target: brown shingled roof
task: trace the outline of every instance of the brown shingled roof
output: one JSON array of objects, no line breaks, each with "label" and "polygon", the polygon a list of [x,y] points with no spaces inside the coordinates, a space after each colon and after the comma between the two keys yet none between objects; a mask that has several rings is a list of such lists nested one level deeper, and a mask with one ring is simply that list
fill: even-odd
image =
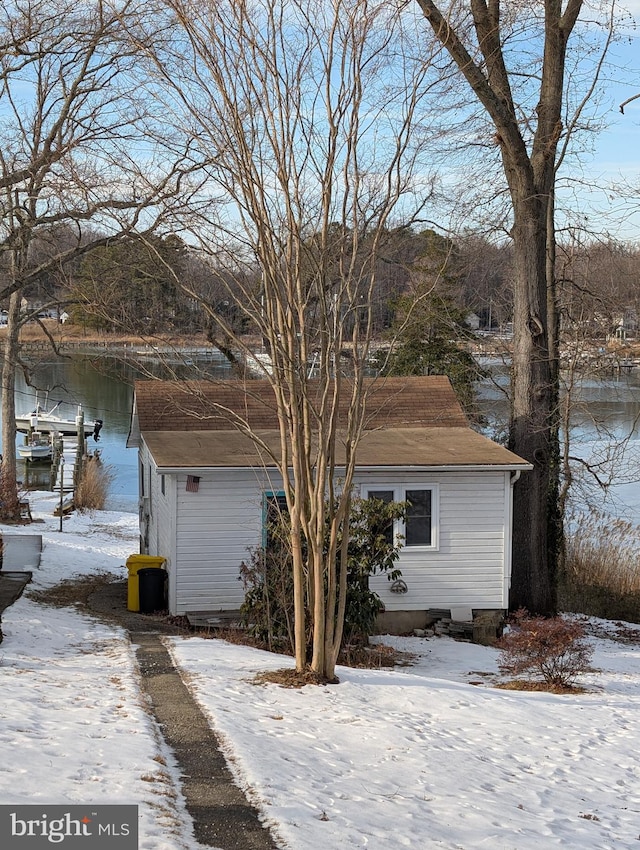
[{"label": "brown shingled roof", "polygon": [[[269,382],[262,380],[226,380],[217,382],[203,381],[185,383],[169,381],[137,381],[135,385],[135,412],[140,432],[178,431],[182,432],[230,430],[234,428],[234,415],[247,420],[251,428],[257,430],[274,430],[278,428],[273,391]],[[443,376],[410,377],[369,379],[367,390],[367,430],[372,429],[399,427],[468,427],[468,422],[447,378]],[[313,381],[311,385],[319,388],[319,383]]]},{"label": "brown shingled roof", "polygon": [[[260,380],[187,383],[154,381],[136,381],[134,412],[128,446],[139,445],[140,434],[149,448],[159,469],[202,469],[228,467],[272,466],[280,451],[280,440],[273,391],[269,382]],[[357,450],[359,467],[405,466],[411,468],[449,467],[453,468],[500,467],[510,469],[532,468],[524,460],[471,429],[447,378],[438,376],[372,379],[368,382],[366,432]],[[256,443],[234,426],[233,415],[242,417],[268,450],[265,454]],[[342,458],[342,447],[338,439],[337,454]]]},{"label": "brown shingled roof", "polygon": [[[375,429],[366,433],[357,449],[357,461],[360,468],[402,467],[427,469],[445,466],[449,468],[500,467],[515,469],[531,468],[529,464],[503,447],[467,427],[427,428]],[[264,446],[268,447],[269,453],[262,451],[249,436],[234,431],[199,431],[186,434],[176,431],[145,432],[144,439],[159,470],[201,470],[213,468],[267,468],[276,466],[274,459],[280,455],[280,437],[278,432],[273,430],[257,432]],[[336,458],[338,465],[345,463],[344,447],[339,441],[336,447]]]}]

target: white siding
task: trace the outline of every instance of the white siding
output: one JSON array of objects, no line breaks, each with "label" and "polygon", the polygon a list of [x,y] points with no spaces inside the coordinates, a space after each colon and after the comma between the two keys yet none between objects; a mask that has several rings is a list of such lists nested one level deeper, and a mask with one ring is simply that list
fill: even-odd
[{"label": "white siding", "polygon": [[425,610],[429,608],[450,608],[455,605],[476,608],[506,608],[505,579],[505,522],[510,494],[509,473],[498,471],[473,472],[456,472],[401,474],[358,476],[358,483],[365,488],[388,489],[432,484],[437,486],[439,495],[438,536],[437,550],[408,547],[402,549],[398,563],[409,592],[401,594],[392,593],[386,576],[372,577],[370,587],[379,594],[388,611]]},{"label": "white siding", "polygon": [[162,481],[162,476],[158,474],[156,468],[152,465],[151,472],[151,512],[153,519],[150,527],[149,544],[149,553],[155,555],[162,555],[169,560],[171,555],[171,539],[172,517],[171,504],[168,495],[167,480],[171,478],[165,475],[165,493],[163,494],[161,489]]},{"label": "white siding", "polygon": [[186,475],[177,475],[177,512],[176,555],[177,572],[175,612],[235,610],[239,608],[244,598],[243,585],[239,578],[240,564],[249,557],[248,549],[262,543],[262,491],[270,489],[277,489],[277,485],[258,480],[260,474],[249,470],[220,470],[201,475],[198,493],[186,492]]},{"label": "white siding", "polygon": [[[372,577],[371,586],[380,596],[389,612],[458,607],[505,609],[508,605],[509,557],[507,549],[511,493],[510,472],[490,471],[425,473],[421,472],[358,473],[356,487],[376,489],[396,489],[433,485],[437,488],[438,532],[436,549],[404,547],[398,563],[409,592],[402,594],[392,593],[386,576]],[[165,476],[165,494],[161,493],[161,480],[144,446],[140,455],[145,467],[145,488],[151,513],[149,525],[149,554],[166,556],[169,573],[169,596],[171,613],[236,610],[243,603],[244,591],[239,576],[240,564],[249,557],[248,549],[262,543],[262,492],[280,490],[280,483],[255,470],[215,470],[201,475],[198,493],[186,492],[186,474]]]},{"label": "white siding", "polygon": [[141,507],[141,511],[148,511],[147,546],[148,554],[165,558],[169,580],[168,585],[169,607],[174,614],[175,585],[176,581],[175,558],[175,484],[173,476],[165,476],[165,492],[162,494],[162,476],[158,474],[156,465],[144,444],[140,450],[140,459],[144,465],[144,490],[146,497]]}]

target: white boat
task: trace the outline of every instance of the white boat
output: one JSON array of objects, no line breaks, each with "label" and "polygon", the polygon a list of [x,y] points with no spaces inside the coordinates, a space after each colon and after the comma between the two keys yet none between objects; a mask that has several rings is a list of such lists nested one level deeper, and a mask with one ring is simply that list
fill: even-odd
[{"label": "white boat", "polygon": [[[58,402],[48,412],[37,402],[34,410],[26,414],[16,415],[16,429],[20,432],[28,433],[34,430],[44,433],[56,432],[64,436],[73,436],[78,434],[78,430],[82,408],[78,406],[78,416],[73,419],[61,417],[55,412],[63,402]],[[96,440],[102,425],[102,420],[85,420],[83,425],[85,438],[92,434]]]},{"label": "white boat", "polygon": [[33,432],[30,437],[28,442],[23,445],[18,446],[18,452],[20,457],[28,461],[45,460],[50,460],[52,456],[52,447],[50,439],[39,432]]}]

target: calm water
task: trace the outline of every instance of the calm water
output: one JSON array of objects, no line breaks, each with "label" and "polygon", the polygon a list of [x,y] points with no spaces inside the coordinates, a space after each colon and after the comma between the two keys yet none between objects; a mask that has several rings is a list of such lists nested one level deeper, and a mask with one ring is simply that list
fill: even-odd
[{"label": "calm water", "polygon": [[[135,449],[125,449],[131,414],[133,381],[137,378],[164,376],[155,356],[129,358],[86,354],[57,360],[51,355],[30,362],[32,373],[29,387],[20,374],[17,381],[16,408],[19,413],[33,410],[37,390],[41,404],[63,400],[60,415],[75,417],[78,404],[82,404],[87,421],[99,417],[104,423],[98,444],[105,462],[112,467],[114,478],[109,506],[135,508],[138,492],[137,458]],[[611,442],[609,433],[617,440],[626,439],[628,443],[625,453],[609,463],[615,472],[616,485],[612,489],[609,510],[640,522],[640,367],[616,379],[600,380],[583,377],[572,416],[572,453],[584,458],[602,458]],[[504,391],[508,385],[507,369],[491,363],[492,378],[483,383],[480,393],[480,405],[488,419],[491,436],[499,435],[507,420],[508,405]],[[178,377],[198,377],[204,373],[223,377],[230,372],[221,356],[205,359],[195,354],[175,358],[169,366]],[[49,489],[49,476],[47,468],[26,465],[20,461],[20,471],[26,486],[39,489]]]},{"label": "calm water", "polygon": [[[63,417],[75,418],[78,405],[82,405],[86,422],[102,418],[103,424],[98,444],[89,438],[89,449],[99,448],[104,460],[112,469],[114,476],[109,503],[109,507],[134,509],[137,503],[138,489],[137,454],[135,450],[126,448],[132,404],[134,379],[148,377],[167,377],[153,356],[130,358],[80,354],[67,358],[55,358],[51,355],[30,362],[31,373],[29,387],[22,374],[18,374],[16,384],[16,412],[30,412],[35,407],[36,393],[41,405],[48,409],[61,399],[63,403],[56,412]],[[175,357],[169,368],[180,377],[194,377],[203,373],[224,376],[229,370],[220,357],[196,361],[192,356],[179,359]],[[18,461],[20,474],[25,486],[34,489],[50,489],[49,466]],[[18,435],[17,442],[23,442],[23,435]]]},{"label": "calm water", "polygon": [[[618,378],[613,375],[600,378],[583,375],[572,393],[573,397],[571,415],[570,454],[596,466],[603,481],[610,477],[613,483],[606,495],[594,485],[593,477],[579,463],[573,464],[579,478],[579,486],[576,490],[578,505],[587,502],[605,511],[640,524],[640,367],[624,371]],[[500,437],[508,420],[508,404],[505,391],[508,387],[508,368],[495,363],[488,363],[492,373],[491,379],[484,382],[480,391],[480,406],[489,423],[489,435]]]}]

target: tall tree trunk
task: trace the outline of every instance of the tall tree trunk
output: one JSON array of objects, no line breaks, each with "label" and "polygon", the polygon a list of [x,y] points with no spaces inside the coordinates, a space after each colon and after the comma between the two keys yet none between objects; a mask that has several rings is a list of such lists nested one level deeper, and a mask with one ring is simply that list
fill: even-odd
[{"label": "tall tree trunk", "polygon": [[16,439],[15,408],[15,379],[19,347],[19,324],[22,293],[19,289],[10,296],[2,370],[2,434],[3,458],[0,470],[0,515],[4,521],[16,521],[20,519],[19,501],[17,487],[17,472],[15,443]]},{"label": "tall tree trunk", "polygon": [[514,231],[513,235],[515,274],[516,280],[527,283],[514,288],[514,335],[512,373],[512,397],[509,448],[533,464],[533,469],[516,484],[514,491],[513,567],[510,603],[512,610],[523,606],[537,613],[554,613],[556,605],[555,576],[553,561],[549,559],[550,539],[547,514],[550,495],[554,489],[552,472],[553,434],[552,375],[549,356],[546,279],[546,202],[523,192],[523,199],[514,201]]},{"label": "tall tree trunk", "polygon": [[[456,14],[467,5],[438,4],[432,0],[417,0],[437,39],[448,52],[494,125],[513,206],[514,292],[514,337],[511,414],[509,447],[534,465],[533,471],[523,476],[514,490],[513,563],[510,607],[526,607],[533,613],[548,614],[555,613],[557,557],[562,533],[558,511],[557,338],[553,250],[553,199],[558,142],[561,137],[565,89],[565,61],[568,42],[584,0],[543,0],[544,24],[532,32],[542,47],[542,57],[526,69],[515,55],[503,49],[514,26],[514,14],[530,15],[529,5],[512,4],[506,12],[496,0],[468,0],[469,16]],[[524,106],[515,99],[522,92],[519,79],[522,74],[538,82],[535,116],[522,122],[523,115],[529,115],[532,101]]]}]

